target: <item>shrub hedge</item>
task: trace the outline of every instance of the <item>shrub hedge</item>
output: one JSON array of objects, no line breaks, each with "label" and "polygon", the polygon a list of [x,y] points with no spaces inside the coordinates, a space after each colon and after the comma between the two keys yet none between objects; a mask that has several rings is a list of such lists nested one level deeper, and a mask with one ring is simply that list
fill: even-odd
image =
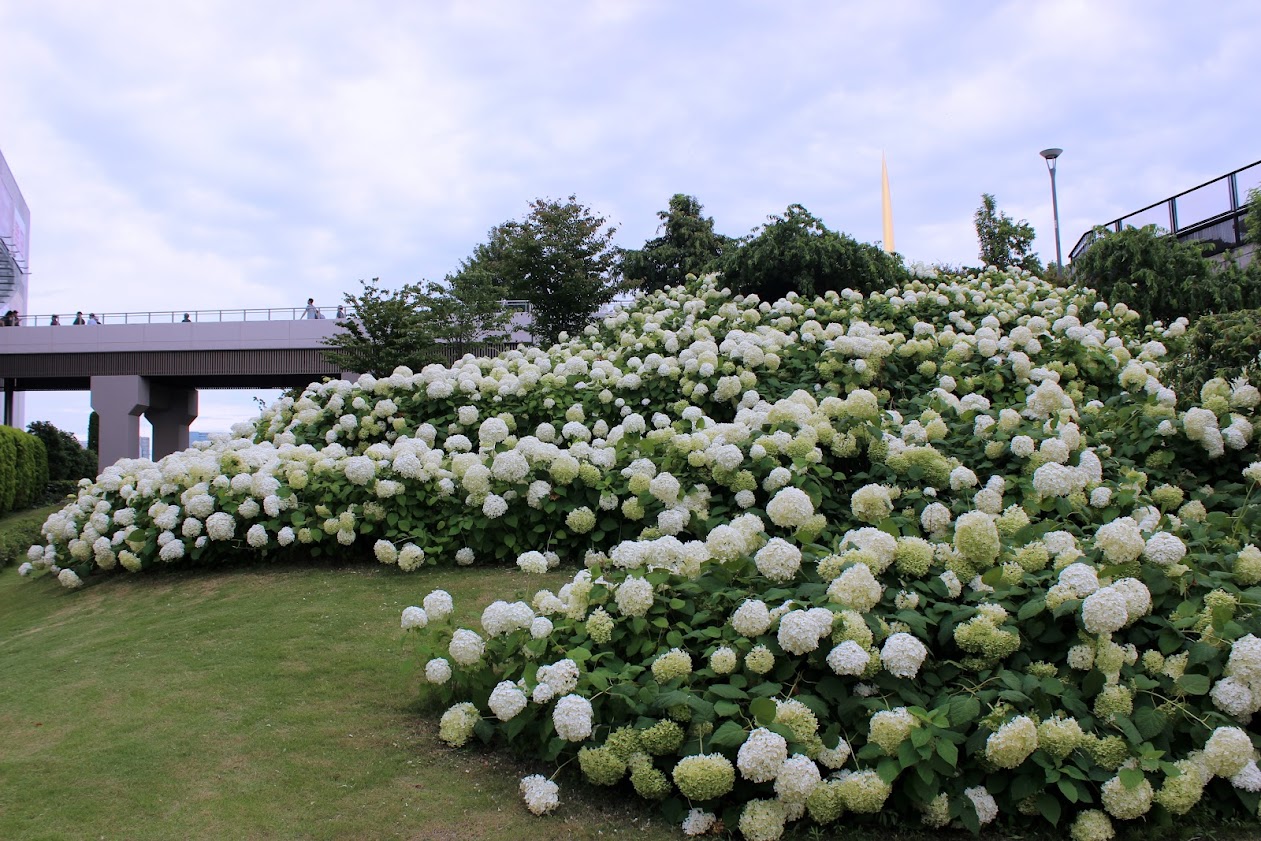
[{"label": "shrub hedge", "polygon": [[0,426],[0,513],[28,508],[41,497],[48,480],[48,458],[43,442],[37,437],[13,427]]}]

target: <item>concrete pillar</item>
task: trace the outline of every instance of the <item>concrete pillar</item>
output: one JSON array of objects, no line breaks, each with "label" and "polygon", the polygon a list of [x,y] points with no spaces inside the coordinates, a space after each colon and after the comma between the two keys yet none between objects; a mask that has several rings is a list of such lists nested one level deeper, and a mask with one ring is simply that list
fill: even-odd
[{"label": "concrete pillar", "polygon": [[99,416],[99,437],[98,470],[102,470],[123,458],[137,458],[139,454],[139,417],[148,408],[150,387],[147,379],[136,375],[117,376],[91,376],[91,405]]},{"label": "concrete pillar", "polygon": [[16,394],[16,381],[11,378],[5,378],[3,383],[4,397],[3,424],[7,426],[13,426],[15,417],[14,406],[14,402]]},{"label": "concrete pillar", "polygon": [[152,456],[154,461],[172,453],[186,450],[189,446],[189,426],[198,415],[198,393],[196,389],[151,385],[149,405],[144,414],[153,427]]}]

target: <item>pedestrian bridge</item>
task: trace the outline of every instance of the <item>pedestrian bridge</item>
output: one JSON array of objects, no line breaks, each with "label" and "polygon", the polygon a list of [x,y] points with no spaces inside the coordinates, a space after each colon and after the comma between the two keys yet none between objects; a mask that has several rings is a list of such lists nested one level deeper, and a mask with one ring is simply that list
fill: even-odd
[{"label": "pedestrian bridge", "polygon": [[[189,446],[189,426],[198,414],[198,388],[300,388],[326,377],[350,376],[323,357],[324,340],[343,329],[335,318],[305,319],[301,308],[177,312],[105,313],[100,324],[71,325],[72,316],[62,316],[62,324],[51,325],[52,316],[23,316],[20,326],[0,330],[0,374],[4,387],[4,423],[12,426],[16,396],[27,391],[91,391],[91,405],[99,417],[99,463],[102,467],[139,454],[139,418],[143,414],[152,426],[154,459]],[[508,347],[530,339],[524,328],[530,313],[516,302],[504,302],[517,311]]]}]

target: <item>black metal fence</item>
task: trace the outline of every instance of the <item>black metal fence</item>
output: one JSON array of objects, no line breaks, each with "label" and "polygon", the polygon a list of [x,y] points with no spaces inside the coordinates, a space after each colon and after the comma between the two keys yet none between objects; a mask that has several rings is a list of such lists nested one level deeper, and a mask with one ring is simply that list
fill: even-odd
[{"label": "black metal fence", "polygon": [[[1100,226],[1117,233],[1124,227],[1139,227],[1155,225],[1184,241],[1192,240],[1210,243],[1215,251],[1236,248],[1245,241],[1244,218],[1246,214],[1249,190],[1261,187],[1261,160]],[[1083,234],[1069,254],[1071,261],[1088,249],[1097,237],[1096,229]]]}]

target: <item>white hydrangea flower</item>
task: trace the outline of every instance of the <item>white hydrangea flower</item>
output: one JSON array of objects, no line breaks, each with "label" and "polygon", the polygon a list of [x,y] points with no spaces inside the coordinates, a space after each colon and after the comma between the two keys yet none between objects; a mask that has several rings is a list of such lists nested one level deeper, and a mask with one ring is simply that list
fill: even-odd
[{"label": "white hydrangea flower", "polygon": [[887,638],[881,650],[881,660],[885,669],[897,677],[912,679],[916,677],[923,662],[927,656],[927,648],[920,640],[908,633],[896,632]]},{"label": "white hydrangea flower", "polygon": [[481,636],[472,630],[464,629],[456,629],[449,645],[449,654],[456,663],[463,666],[472,666],[481,661],[484,651],[484,642]]},{"label": "white hydrangea flower", "polygon": [[620,612],[627,616],[644,616],[652,606],[654,598],[653,586],[646,578],[638,577],[628,577],[617,587],[614,598]]},{"label": "white hydrangea flower", "polygon": [[509,721],[525,709],[527,702],[526,694],[518,685],[510,681],[502,681],[496,685],[489,698],[488,705],[492,713],[501,721]]},{"label": "white hydrangea flower", "polygon": [[401,622],[401,626],[404,631],[413,628],[424,628],[428,623],[428,617],[425,611],[421,607],[415,606],[409,606],[402,611]]},{"label": "white hydrangea flower", "polygon": [[426,662],[425,671],[426,680],[430,683],[438,685],[446,683],[452,677],[452,672],[449,662],[443,658],[435,658]]},{"label": "white hydrangea flower", "polygon": [[575,694],[569,694],[559,699],[553,711],[553,722],[557,735],[564,740],[574,742],[583,741],[591,736],[593,725],[593,710],[591,704],[587,699]]},{"label": "white hydrangea flower", "polygon": [[1162,567],[1166,567],[1179,562],[1187,553],[1186,547],[1182,540],[1175,535],[1165,532],[1157,532],[1146,540],[1142,554],[1147,560]]},{"label": "white hydrangea flower", "polygon": [[519,790],[527,807],[532,814],[542,815],[552,811],[559,805],[559,786],[554,782],[536,774],[525,777],[520,781]]},{"label": "white hydrangea flower", "polygon": [[775,493],[766,506],[767,515],[775,525],[785,528],[799,528],[807,523],[814,515],[814,506],[808,495],[803,491],[794,487],[784,487]]},{"label": "white hydrangea flower", "polygon": [[778,734],[759,726],[752,731],[738,750],[737,757],[737,767],[744,778],[756,783],[762,783],[774,780],[783,764],[788,757],[786,739]]},{"label": "white hydrangea flower", "polygon": [[453,600],[450,594],[445,590],[437,589],[430,592],[423,600],[422,604],[429,618],[435,621],[441,621],[450,616],[454,608]]},{"label": "white hydrangea flower", "polygon": [[1081,606],[1083,624],[1088,633],[1095,634],[1106,634],[1119,630],[1129,622],[1127,602],[1123,594],[1112,587],[1104,587],[1086,597]]},{"label": "white hydrangea flower", "polygon": [[771,581],[779,583],[792,580],[800,569],[802,556],[801,550],[781,538],[773,538],[755,554],[755,561],[758,571]]},{"label": "white hydrangea flower", "polygon": [[752,638],[765,634],[770,627],[772,622],[769,610],[766,604],[760,600],[750,599],[742,603],[733,614],[731,618],[731,623],[734,630],[743,636]]}]

